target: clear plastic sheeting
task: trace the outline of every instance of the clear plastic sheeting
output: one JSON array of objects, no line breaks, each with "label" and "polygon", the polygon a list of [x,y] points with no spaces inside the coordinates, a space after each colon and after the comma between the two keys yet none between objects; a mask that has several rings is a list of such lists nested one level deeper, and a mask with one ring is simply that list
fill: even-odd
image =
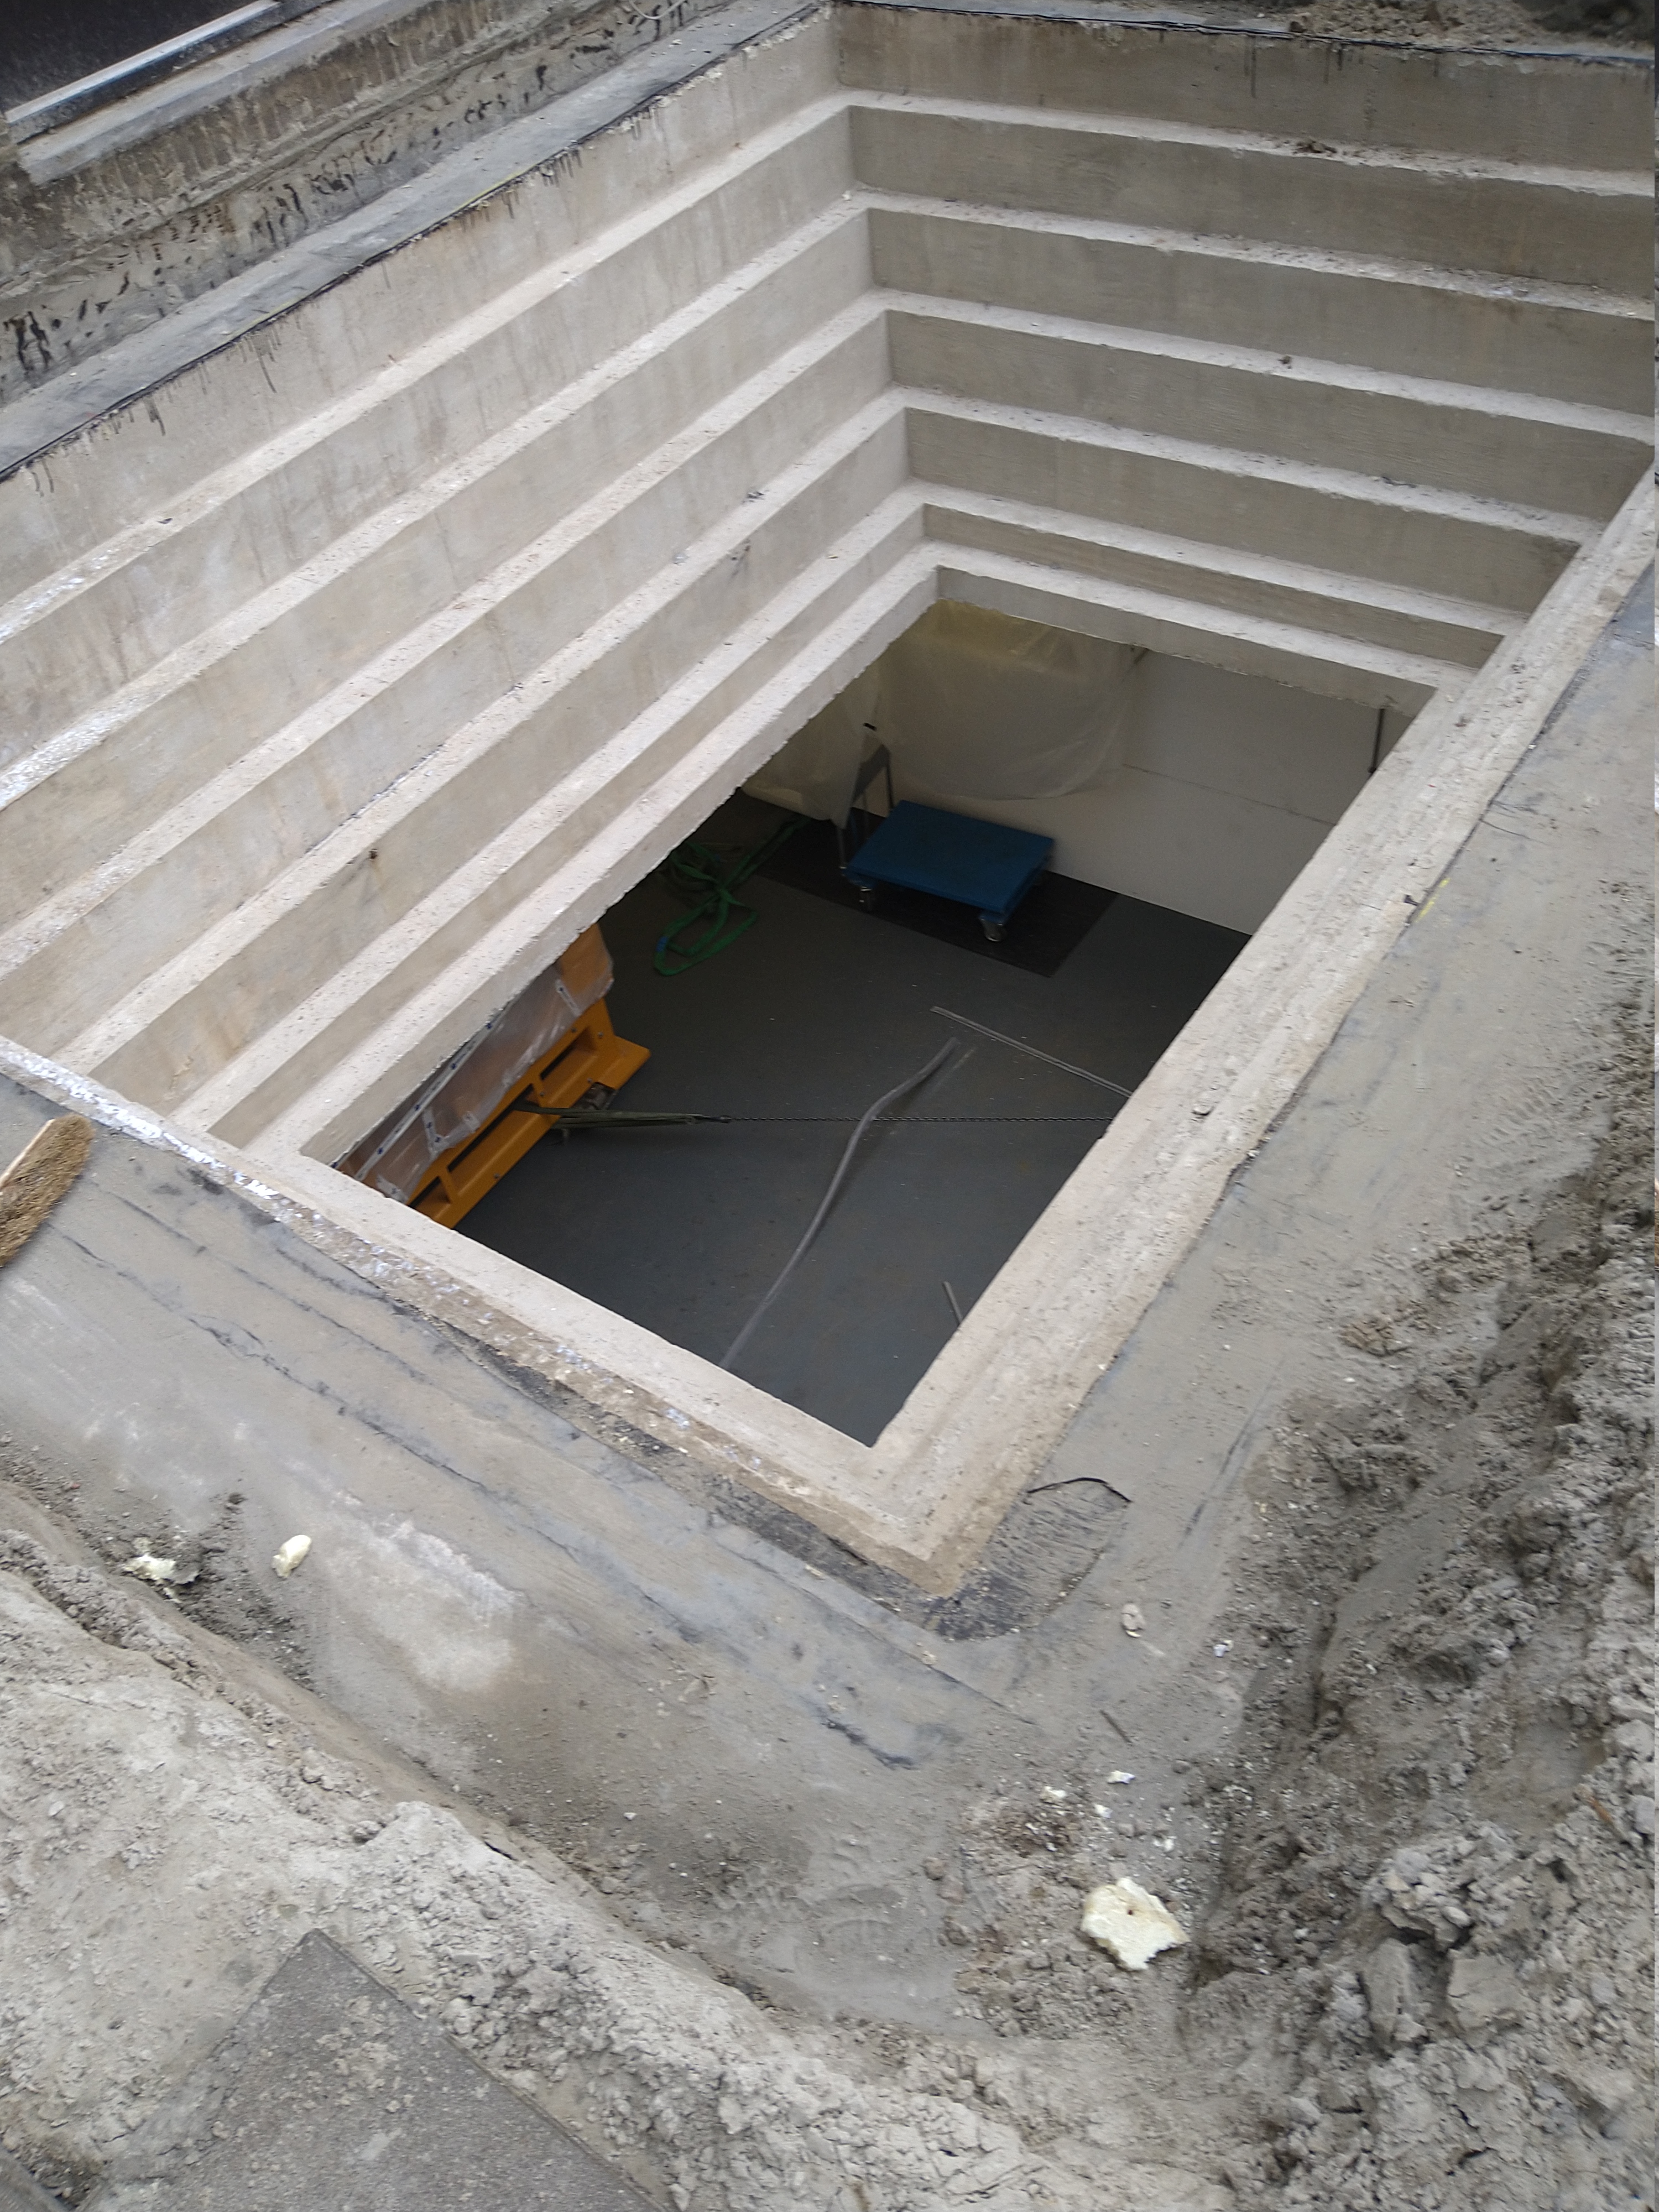
[{"label": "clear plastic sheeting", "polygon": [[876,663],[815,716],[744,787],[750,795],[816,819],[843,823],[851,807],[858,767],[878,741],[876,729],[880,662]]},{"label": "clear plastic sheeting", "polygon": [[439,1158],[486,1127],[535,1066],[611,988],[613,970],[600,931],[594,926],[577,939],[555,963],[337,1164],[340,1170],[404,1204],[411,1201],[430,1179]]},{"label": "clear plastic sheeting", "polygon": [[907,795],[970,806],[976,801],[1048,799],[1099,786],[1120,763],[1126,745],[1137,650],[967,605],[938,602],[866,672],[813,719],[744,787],[750,794],[814,817],[842,823],[848,816],[860,763],[881,743],[889,748],[898,782]]},{"label": "clear plastic sheeting", "polygon": [[939,601],[887,651],[879,662],[877,724],[905,793],[960,801],[1048,799],[1098,786],[1120,763],[1127,738],[1135,649],[960,603]]}]

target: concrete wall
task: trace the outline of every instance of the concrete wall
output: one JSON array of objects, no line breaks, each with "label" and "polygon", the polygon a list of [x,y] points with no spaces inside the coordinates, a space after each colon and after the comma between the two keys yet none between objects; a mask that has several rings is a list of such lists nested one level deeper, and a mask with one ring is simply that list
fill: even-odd
[{"label": "concrete wall", "polygon": [[[471,151],[393,194],[407,238],[0,487],[0,674],[5,684],[0,1026],[126,1092],[238,1143],[342,1151],[523,985],[939,592],[1354,702],[1412,711],[1464,684],[1596,532],[1644,461],[1650,424],[1621,408],[1646,375],[1644,180],[1540,164],[1494,155],[1493,88],[1512,82],[1529,118],[1532,80],[1494,64],[1423,80],[1421,58],[1366,52],[1374,119],[1356,144],[1323,154],[1328,76],[1317,46],[1206,39],[1201,67],[1160,33],[1048,25],[1010,63],[997,19],[902,9],[805,18],[750,0],[748,42],[703,59],[671,98],[636,57],[599,81],[614,128],[595,128],[587,92],[509,129],[522,167],[481,201]],[[1617,146],[1625,76],[1569,68],[1557,92]],[[1440,115],[1441,152],[1377,138],[1407,121],[1407,80]],[[1479,270],[1425,264],[1437,235]]]},{"label": "concrete wall", "polygon": [[[1134,668],[1121,761],[1099,787],[1045,800],[987,799],[964,804],[962,811],[1035,830],[1056,839],[1054,866],[1060,872],[1242,932],[1256,929],[1367,780],[1377,738],[1378,710],[1161,654],[1148,654]],[[1384,749],[1397,737],[1403,717],[1392,715]],[[882,732],[902,750],[902,733]]]},{"label": "concrete wall", "polygon": [[377,199],[449,154],[663,37],[698,11],[690,0],[335,0],[304,17],[142,91],[28,138],[10,152],[0,146],[0,402],[93,361],[108,346]]}]

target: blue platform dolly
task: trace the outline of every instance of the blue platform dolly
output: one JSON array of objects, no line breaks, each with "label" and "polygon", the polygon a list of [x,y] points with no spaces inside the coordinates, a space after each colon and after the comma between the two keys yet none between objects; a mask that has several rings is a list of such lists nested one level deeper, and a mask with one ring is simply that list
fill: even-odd
[{"label": "blue platform dolly", "polygon": [[1027,831],[906,801],[896,805],[846,865],[846,878],[859,889],[865,905],[873,905],[878,886],[892,885],[932,894],[975,908],[988,940],[999,941],[1012,915],[1048,866],[1054,841]]}]

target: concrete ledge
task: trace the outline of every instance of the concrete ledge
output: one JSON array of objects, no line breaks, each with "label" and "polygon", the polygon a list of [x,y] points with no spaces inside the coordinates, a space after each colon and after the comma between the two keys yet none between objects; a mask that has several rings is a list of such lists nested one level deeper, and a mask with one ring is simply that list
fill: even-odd
[{"label": "concrete ledge", "polygon": [[230,33],[234,45],[209,46],[192,64],[158,81],[111,94],[88,113],[88,100],[59,114],[68,88],[32,102],[27,169],[36,180],[47,179],[167,130],[222,101],[237,96],[416,11],[426,0],[301,0],[285,10],[287,20]]},{"label": "concrete ledge", "polygon": [[641,111],[750,42],[823,11],[823,0],[732,0],[732,4],[649,46],[531,115],[462,149],[422,174],[217,286],[0,410],[0,482],[61,443],[358,270]]}]

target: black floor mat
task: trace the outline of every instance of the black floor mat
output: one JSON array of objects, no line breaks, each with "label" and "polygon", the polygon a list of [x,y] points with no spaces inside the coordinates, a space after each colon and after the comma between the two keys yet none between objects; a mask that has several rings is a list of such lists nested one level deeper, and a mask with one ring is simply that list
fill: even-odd
[{"label": "black floor mat", "polygon": [[[1052,872],[1039,881],[1010,920],[1001,942],[987,940],[974,910],[950,899],[886,885],[879,889],[872,911],[878,919],[1044,977],[1054,975],[1110,905],[1115,893]],[[758,873],[843,907],[858,909],[861,903],[859,893],[842,875],[835,829],[828,823],[810,820],[796,830]],[[724,806],[699,835],[706,842],[756,842],[772,826],[788,818],[782,810],[741,798]],[[856,815],[848,834],[849,848],[859,841],[860,829],[875,826],[876,817],[866,826]]]}]

